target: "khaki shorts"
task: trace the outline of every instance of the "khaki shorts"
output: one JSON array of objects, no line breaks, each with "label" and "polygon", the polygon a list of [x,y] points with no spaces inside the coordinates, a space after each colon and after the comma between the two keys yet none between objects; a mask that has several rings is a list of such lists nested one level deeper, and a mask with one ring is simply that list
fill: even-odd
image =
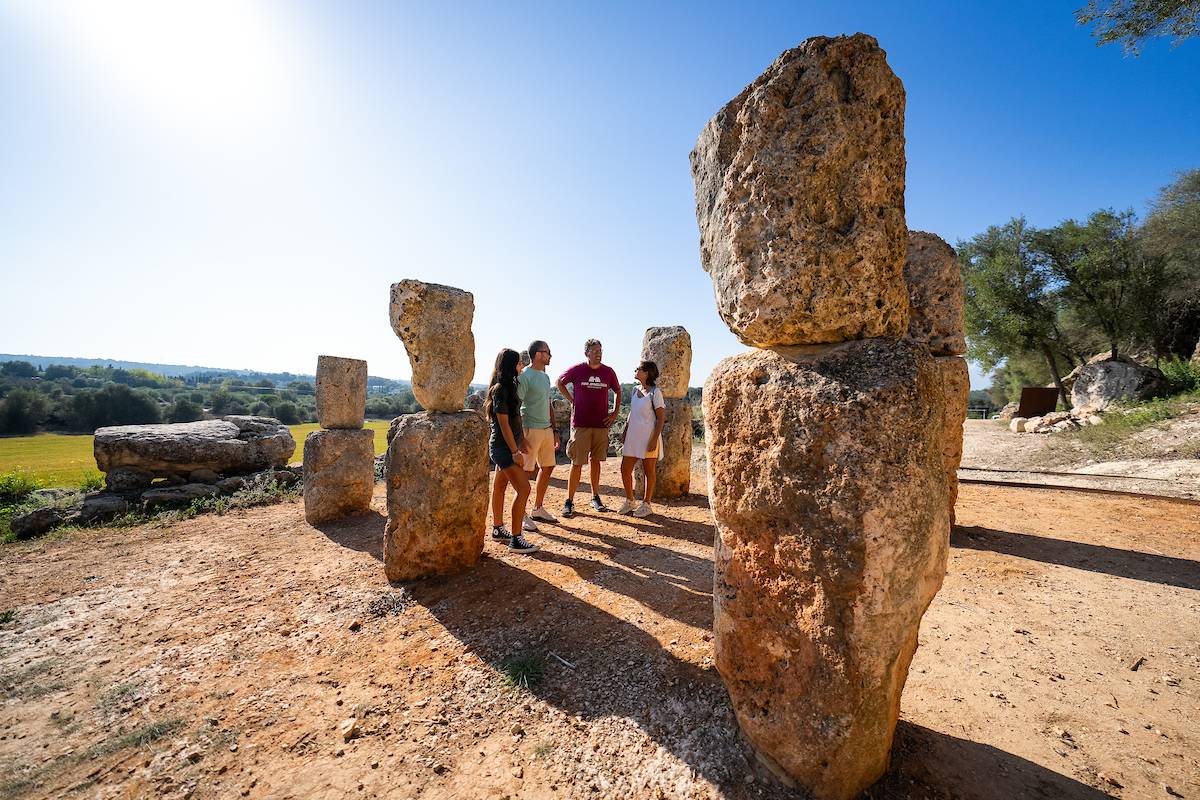
[{"label": "khaki shorts", "polygon": [[571,435],[567,450],[573,465],[581,465],[587,463],[590,457],[593,462],[601,462],[606,460],[609,444],[609,430],[605,428],[572,428]]},{"label": "khaki shorts", "polygon": [[526,471],[532,472],[535,464],[543,468],[552,468],[556,462],[555,457],[554,432],[549,428],[542,429],[528,429],[523,432],[525,442],[530,448],[523,467]]}]

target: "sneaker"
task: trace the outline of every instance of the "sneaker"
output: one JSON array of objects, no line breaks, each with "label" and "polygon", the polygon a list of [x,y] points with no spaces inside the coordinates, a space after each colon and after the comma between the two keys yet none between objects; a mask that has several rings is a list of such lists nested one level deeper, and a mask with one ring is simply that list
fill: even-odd
[{"label": "sneaker", "polygon": [[557,523],[558,519],[544,509],[543,507],[539,506],[530,514],[530,518],[540,521],[551,523]]},{"label": "sneaker", "polygon": [[516,553],[529,553],[539,550],[540,546],[532,543],[521,536],[515,536],[508,542],[508,551]]},{"label": "sneaker", "polygon": [[565,518],[570,518],[575,515],[575,511],[573,501],[567,500],[564,505],[562,515]]},{"label": "sneaker", "polygon": [[511,532],[508,531],[506,527],[502,525],[494,526],[493,525],[491,537],[494,541],[508,542],[513,538]]},{"label": "sneaker", "polygon": [[632,513],[636,507],[632,502],[626,499],[618,510],[618,514],[624,514],[626,515]]},{"label": "sneaker", "polygon": [[594,510],[600,513],[607,513],[612,510],[606,507],[601,499],[598,495],[592,495],[591,504]]},{"label": "sneaker", "polygon": [[634,517],[644,518],[650,516],[653,512],[652,506],[648,503],[643,501],[632,513]]},{"label": "sneaker", "polygon": [[538,532],[538,527],[534,521],[528,516],[523,519],[522,530],[528,532]]}]

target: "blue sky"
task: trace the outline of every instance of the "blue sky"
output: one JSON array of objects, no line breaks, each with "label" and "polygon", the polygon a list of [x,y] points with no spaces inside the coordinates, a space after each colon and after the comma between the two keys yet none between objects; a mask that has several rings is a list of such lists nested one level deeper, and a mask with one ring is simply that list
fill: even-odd
[{"label": "blue sky", "polygon": [[552,370],[577,361],[585,338],[603,339],[607,361],[629,380],[645,326],[683,324],[693,333],[693,384],[698,386],[718,359],[743,349],[716,316],[710,281],[700,266],[688,154],[703,124],[783,51],[810,36],[865,31],[877,37],[907,89],[907,222],[953,242],[1020,213],[1042,226],[1108,206],[1143,209],[1175,171],[1200,165],[1200,42],[1150,44],[1139,59],[1095,44],[1071,13],[1080,2],[777,4],[435,4],[286,2],[86,3],[0,0],[0,261],[4,292],[0,351],[312,372],[319,353],[367,358],[372,374],[407,378],[408,362],[387,321],[388,286],[406,276],[446,283],[475,292],[476,380],[485,380],[496,350],[545,337],[556,354]]}]

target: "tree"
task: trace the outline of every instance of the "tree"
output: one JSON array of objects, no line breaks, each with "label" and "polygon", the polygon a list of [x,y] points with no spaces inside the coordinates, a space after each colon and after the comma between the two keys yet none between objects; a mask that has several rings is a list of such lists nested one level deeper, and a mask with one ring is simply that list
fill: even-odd
[{"label": "tree", "polygon": [[1022,216],[1002,226],[995,226],[965,242],[958,242],[958,254],[963,277],[968,356],[989,370],[1014,355],[1036,353],[1043,358],[1065,405],[1069,403],[1062,383],[1060,363],[1065,360],[1067,364],[1080,359],[1060,325],[1061,298],[1045,267],[1044,260],[1034,247],[1035,230],[1029,227]]},{"label": "tree", "polygon": [[1091,25],[1098,45],[1120,42],[1126,54],[1138,55],[1144,39],[1171,35],[1176,46],[1200,31],[1200,0],[1089,0],[1088,5],[1076,11],[1077,22],[1082,25]]},{"label": "tree", "polygon": [[25,434],[34,433],[49,413],[50,404],[46,397],[33,390],[22,388],[14,388],[0,403],[0,433],[13,434]]},{"label": "tree", "polygon": [[174,423],[189,422],[202,419],[203,415],[203,410],[200,405],[187,397],[181,395],[175,399],[167,414],[169,421]]},{"label": "tree", "polygon": [[297,408],[294,403],[284,401],[277,404],[274,410],[275,415],[283,424],[296,424],[300,422],[300,416]]},{"label": "tree", "polygon": [[33,364],[23,361],[7,361],[0,364],[0,375],[5,377],[22,378],[30,378],[38,376],[38,370]]},{"label": "tree", "polygon": [[1149,333],[1157,353],[1163,357],[1178,356],[1187,359],[1194,350],[1200,337],[1200,168],[1178,173],[1176,180],[1161,190],[1142,227],[1142,241],[1147,252],[1164,259],[1166,274],[1162,302],[1151,316]]},{"label": "tree", "polygon": [[157,401],[143,391],[132,389],[126,385],[114,383],[96,391],[77,394],[72,397],[71,421],[73,429],[90,432],[102,426],[157,423],[161,418]]}]

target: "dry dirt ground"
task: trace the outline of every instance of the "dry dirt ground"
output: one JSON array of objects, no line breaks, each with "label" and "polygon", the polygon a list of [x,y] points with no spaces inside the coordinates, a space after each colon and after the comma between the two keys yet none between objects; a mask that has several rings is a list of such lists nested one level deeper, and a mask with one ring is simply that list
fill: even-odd
[{"label": "dry dirt ground", "polygon": [[[457,577],[389,587],[380,564],[383,516],[377,512],[318,529],[306,525],[299,502],[185,521],[166,528],[84,531],[0,549],[0,609],[17,612],[0,626],[0,797],[523,798],[796,798],[757,763],[741,738],[711,658],[711,522],[704,495],[695,495],[644,521],[588,512],[534,535],[544,548],[534,556],[514,556],[490,542],[476,571]],[[1200,798],[1200,507],[1176,501],[964,485],[946,581],[925,618],[904,701],[891,770],[869,798]],[[525,688],[508,685],[504,674],[541,663],[544,674]],[[615,506],[616,464],[609,462],[603,482]],[[565,493],[557,477],[547,505],[558,509]],[[345,742],[340,726],[353,718],[358,735]]]}]

